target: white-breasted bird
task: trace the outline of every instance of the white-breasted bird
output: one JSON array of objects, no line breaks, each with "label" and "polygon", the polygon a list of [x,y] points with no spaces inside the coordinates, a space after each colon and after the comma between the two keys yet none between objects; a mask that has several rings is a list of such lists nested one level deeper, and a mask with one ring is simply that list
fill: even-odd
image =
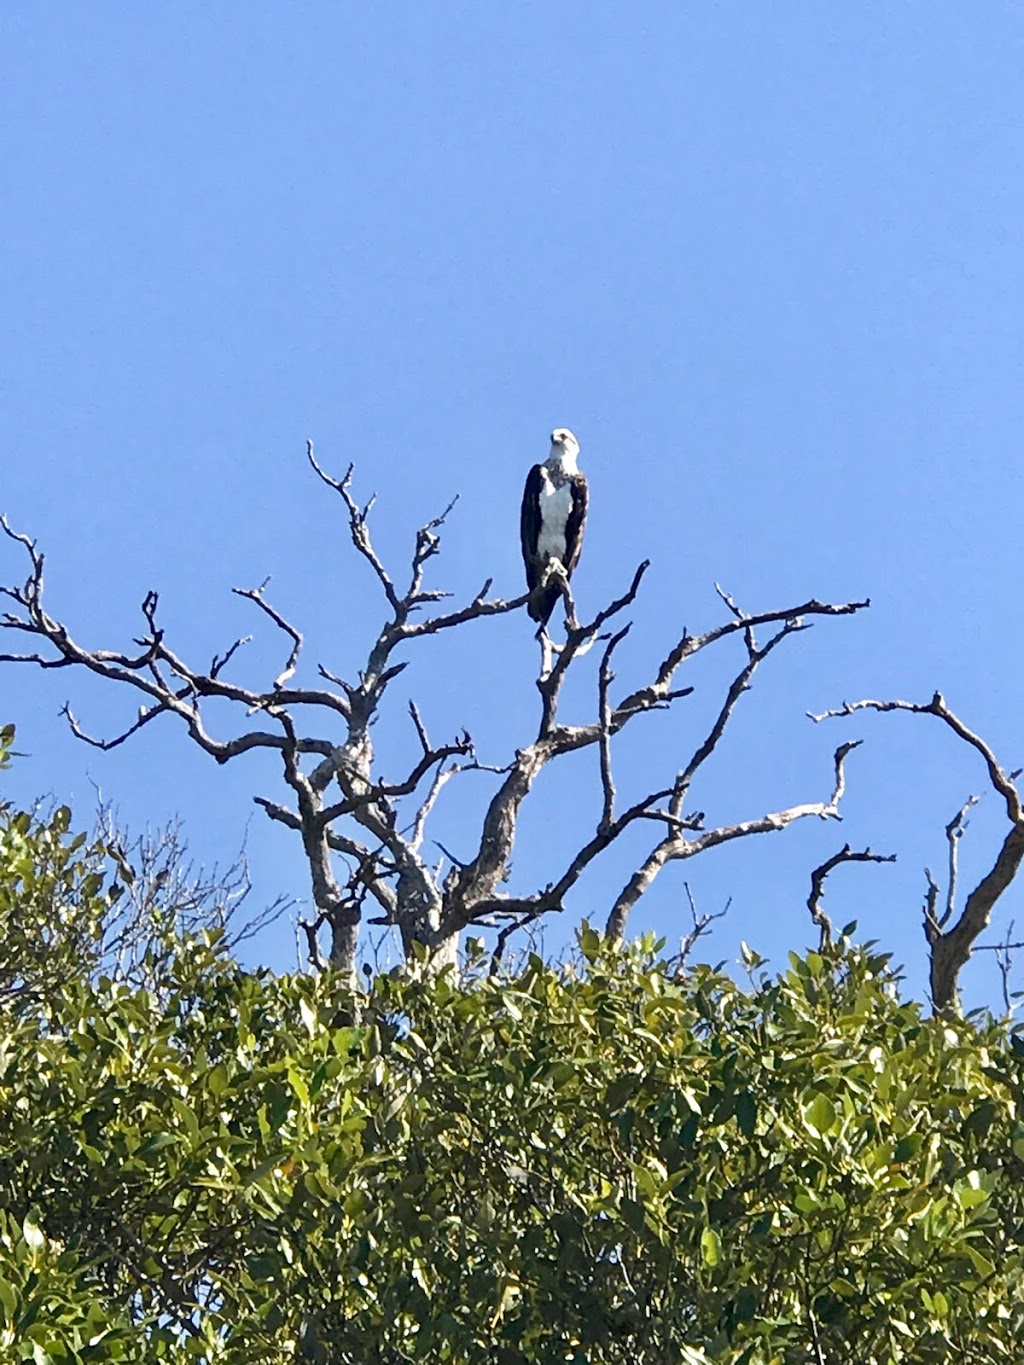
[{"label": "white-breasted bird", "polygon": [[550,452],[546,461],[533,467],[526,480],[521,511],[521,543],[528,587],[533,595],[528,607],[530,616],[539,623],[543,632],[561,594],[556,582],[540,590],[551,559],[562,564],[567,579],[571,577],[581,553],[589,496],[586,478],[577,468],[579,444],[571,430],[560,426],[552,432]]}]

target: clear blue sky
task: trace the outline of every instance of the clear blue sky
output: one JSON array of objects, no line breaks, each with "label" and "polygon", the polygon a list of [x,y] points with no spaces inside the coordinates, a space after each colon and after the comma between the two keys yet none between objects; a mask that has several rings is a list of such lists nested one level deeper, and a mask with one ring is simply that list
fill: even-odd
[{"label": "clear blue sky", "polygon": [[[922,989],[922,866],[944,861],[943,825],[969,793],[986,789],[981,765],[931,720],[884,716],[814,728],[802,713],[863,695],[927,699],[937,686],[1012,768],[1023,761],[1019,626],[1024,227],[1024,10],[1007,3],[717,5],[666,3],[219,3],[64,5],[24,2],[0,12],[0,137],[5,323],[0,340],[0,509],[48,550],[50,608],[94,647],[127,643],[145,590],[161,588],[165,626],[183,654],[200,661],[258,621],[229,590],[273,576],[272,599],[308,630],[309,660],[352,671],[382,615],[366,573],[347,550],[337,507],[302,463],[306,436],[336,471],[355,459],[359,490],[376,493],[380,549],[395,563],[416,525],[461,493],[434,582],[469,596],[489,574],[505,595],[520,590],[517,515],[522,479],[556,423],[576,429],[592,488],[592,516],[577,591],[584,610],[618,592],[643,556],[654,562],[618,669],[624,685],[640,681],[672,637],[722,620],[715,579],[753,611],[817,596],[874,600],[864,619],[822,623],[770,659],[694,800],[716,824],[828,793],[834,744],[857,736],[843,826],[806,825],[669,870],[632,927],[685,931],[684,875],[703,910],[734,901],[707,954],[732,959],[742,937],[776,960],[811,939],[804,903],[809,869],[846,841],[901,855],[896,867],[840,869],[826,905],[893,949]],[[250,806],[252,793],[282,794],[276,764],[253,757],[219,770],[169,722],[109,757],[77,746],[56,714],[66,696],[90,729],[114,729],[138,704],[82,677],[0,669],[0,720],[17,722],[22,759],[7,784],[18,799],[52,791],[89,820],[97,782],[133,826],[181,813],[199,858],[230,857],[247,828],[259,895],[308,894],[298,850]],[[407,742],[404,700],[414,694],[437,739],[468,723],[484,759],[500,763],[533,732],[535,650],[525,616],[484,624],[414,658],[378,731],[385,757]],[[566,831],[591,829],[597,811],[592,756],[542,787],[524,824],[513,884],[526,891],[559,870]],[[699,738],[710,697],[655,720],[621,747],[619,789],[634,796],[668,776]],[[966,883],[983,871],[1004,831],[996,799],[987,795],[962,848]],[[602,915],[627,866],[614,858],[576,891],[572,918]],[[458,846],[486,780],[467,778],[437,827]],[[241,671],[253,681],[275,672],[277,642],[264,630]],[[277,966],[294,961],[290,930],[282,925],[256,951]],[[999,920],[1024,919],[1023,887],[1007,895]],[[970,968],[971,1000],[991,995],[993,975]],[[12,546],[0,547],[0,579],[22,573]],[[575,714],[589,716],[593,695],[581,686]],[[572,927],[568,917],[547,934],[555,947]]]}]

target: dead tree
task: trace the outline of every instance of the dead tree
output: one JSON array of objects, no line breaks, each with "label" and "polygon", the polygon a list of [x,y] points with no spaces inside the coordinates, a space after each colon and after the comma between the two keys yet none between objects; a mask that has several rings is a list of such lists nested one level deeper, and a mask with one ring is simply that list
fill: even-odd
[{"label": "dead tree", "polygon": [[[958,845],[964,831],[967,814],[980,797],[970,796],[946,826],[948,861],[945,896],[930,870],[925,869],[926,885],[923,926],[929,954],[931,1000],[936,1013],[954,1013],[959,1009],[958,976],[976,948],[1001,949],[1004,945],[977,945],[977,939],[988,928],[995,904],[1014,879],[1024,859],[1024,807],[1015,783],[1020,771],[1004,772],[990,746],[951,711],[940,693],[936,692],[929,703],[865,699],[810,717],[815,721],[852,715],[860,711],[905,712],[936,717],[980,755],[985,764],[992,787],[1003,800],[1010,826],[991,868],[967,897],[958,916],[956,912],[958,885]],[[882,861],[873,855],[853,855],[849,857]],[[821,894],[816,898],[812,887],[812,916]]]},{"label": "dead tree", "polygon": [[[585,870],[628,829],[642,821],[657,831],[652,847],[608,907],[606,933],[621,938],[630,912],[664,866],[741,837],[777,831],[804,817],[837,818],[849,743],[836,750],[831,795],[733,824],[705,828],[703,815],[690,807],[690,787],[713,752],[761,662],[784,640],[808,626],[807,618],[851,615],[869,604],[812,601],[749,615],[719,588],[730,619],[698,635],[680,634],[648,682],[613,700],[613,657],[630,629],[618,623],[636,596],[648,565],[641,563],[625,593],[581,625],[565,584],[567,635],[550,670],[540,672],[538,729],[505,767],[484,809],[470,861],[431,865],[424,852],[427,821],[444,785],[480,764],[468,732],[436,745],[415,702],[407,703],[421,753],[411,770],[392,780],[377,772],[370,726],[409,660],[403,656],[416,640],[522,609],[529,597],[492,598],[490,578],[468,604],[452,611],[436,609],[446,593],[424,586],[427,565],[440,549],[439,531],[451,507],[417,531],[405,585],[399,587],[374,548],[367,519],[374,500],[361,507],[352,493],[352,468],[339,480],[320,468],[310,444],[307,454],[315,473],[340,497],[353,547],[371,568],[387,607],[385,621],[355,679],[344,679],[319,664],[317,686],[297,685],[303,635],[265,597],[266,586],[236,590],[282,631],[288,653],[279,675],[259,692],[228,679],[228,667],[248,637],[238,638],[203,670],[190,664],[168,643],[157,618],[158,594],[149,591],[141,605],[145,626],[133,652],[85,648],[44,606],[44,557],[29,538],[1,524],[29,558],[25,583],[0,589],[16,608],[0,618],[0,628],[30,637],[29,652],[0,654],[0,662],[23,662],[46,669],[78,667],[136,690],[144,701],[135,721],[111,739],[91,738],[65,705],[67,721],[77,738],[104,750],[118,746],[165,715],[178,717],[194,742],[220,764],[257,750],[276,752],[292,801],[254,797],[269,817],[298,832],[308,862],[315,914],[303,924],[311,962],[354,975],[361,922],[396,926],[408,955],[419,945],[438,962],[453,961],[461,931],[479,924],[496,930],[499,955],[510,932],[560,908]],[[671,779],[619,810],[612,763],[612,740],[637,717],[667,708],[694,690],[678,682],[690,659],[735,636],[744,644],[744,656],[713,722]],[[565,755],[592,747],[598,760],[600,811],[592,837],[566,856],[564,867],[550,883],[524,896],[504,892],[522,805],[545,767]],[[596,642],[603,645],[597,670],[595,711],[588,719],[562,720],[559,707],[567,673]],[[213,699],[235,703],[241,723],[233,737],[219,738],[208,728],[203,705]],[[329,936],[326,960],[320,944],[323,932]],[[769,629],[763,644],[755,632]]]}]

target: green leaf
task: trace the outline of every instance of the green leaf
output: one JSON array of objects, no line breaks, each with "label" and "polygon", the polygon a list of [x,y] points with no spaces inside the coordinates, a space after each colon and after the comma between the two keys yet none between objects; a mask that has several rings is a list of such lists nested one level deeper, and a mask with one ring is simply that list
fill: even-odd
[{"label": "green leaf", "polygon": [[741,961],[744,969],[748,971],[755,970],[765,964],[766,959],[755,950],[750,947],[746,942],[741,940],[740,945]]},{"label": "green leaf", "polygon": [[296,1096],[303,1105],[308,1105],[309,1099],[309,1088],[304,1078],[293,1068],[289,1068],[287,1072],[288,1081]]},{"label": "green leaf", "polygon": [[199,1135],[200,1125],[193,1109],[185,1102],[172,1094],[170,1101],[173,1112],[179,1124],[183,1127],[190,1138],[195,1139]]},{"label": "green leaf", "polygon": [[598,933],[584,923],[578,935],[580,949],[587,961],[592,962],[596,960],[600,952],[601,944],[601,939]]},{"label": "green leaf", "polygon": [[985,1135],[998,1120],[1000,1116],[1000,1109],[993,1101],[988,1100],[981,1103],[967,1118],[964,1123],[964,1132],[981,1137]]},{"label": "green leaf", "polygon": [[220,1096],[227,1090],[229,1082],[227,1070],[223,1063],[219,1063],[207,1073],[206,1084],[211,1093],[216,1096]]},{"label": "green leaf", "polygon": [[894,1147],[892,1162],[899,1163],[907,1161],[916,1155],[922,1145],[923,1139],[921,1134],[916,1132],[905,1134],[899,1138]]},{"label": "green leaf", "polygon": [[304,1024],[311,1038],[315,1036],[318,1029],[318,1016],[316,1010],[309,1004],[305,998],[301,998],[299,1002],[299,1011]]},{"label": "green leaf", "polygon": [[830,1133],[836,1127],[837,1113],[833,1103],[825,1094],[817,1094],[803,1109],[804,1122],[810,1130],[820,1136]]},{"label": "green leaf", "polygon": [[971,1171],[963,1181],[957,1181],[953,1188],[954,1197],[961,1208],[967,1210],[974,1208],[985,1202],[988,1197],[988,1191],[982,1187],[977,1172]]},{"label": "green leaf", "polygon": [[700,1241],[702,1257],[704,1264],[711,1267],[719,1265],[721,1258],[721,1239],[719,1234],[712,1226],[706,1226],[702,1232]]},{"label": "green leaf", "polygon": [[149,1137],[138,1147],[138,1155],[147,1156],[153,1155],[167,1147],[175,1145],[179,1140],[174,1134],[166,1132],[156,1132]]},{"label": "green leaf", "polygon": [[11,1324],[15,1321],[17,1309],[17,1295],[13,1286],[7,1279],[0,1277],[0,1303],[4,1311],[4,1321]]},{"label": "green leaf", "polygon": [[965,1253],[971,1261],[976,1271],[982,1278],[987,1280],[996,1274],[995,1264],[970,1244],[966,1244],[963,1249]]}]

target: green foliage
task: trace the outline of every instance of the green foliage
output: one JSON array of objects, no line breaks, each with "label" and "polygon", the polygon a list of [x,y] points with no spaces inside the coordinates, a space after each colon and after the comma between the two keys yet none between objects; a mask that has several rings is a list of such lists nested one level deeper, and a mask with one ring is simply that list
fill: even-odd
[{"label": "green foliage", "polygon": [[[882,957],[844,942],[832,955],[793,956],[785,974],[743,986],[704,966],[676,979],[649,942],[615,953],[587,930],[576,970],[553,969],[534,957],[510,980],[379,976],[352,1025],[353,1004],[330,979],[242,971],[215,933],[169,941],[148,990],[77,972],[59,990],[27,999],[5,987],[0,1070],[0,1359],[35,1361],[424,1362],[652,1362],[659,1363],[1018,1362],[1024,1333],[1024,1044],[991,1022],[937,1022],[900,998]],[[21,833],[30,842],[49,827],[29,824]]]},{"label": "green foliage", "polygon": [[5,1347],[4,1360],[28,1361],[38,1365],[62,1362],[110,1361],[143,1362],[147,1359],[145,1335],[134,1328],[125,1312],[116,1312],[95,1290],[74,1254],[52,1243],[42,1230],[36,1211],[29,1214],[20,1227],[8,1214],[0,1212],[0,1342]]},{"label": "green foliage", "polygon": [[[33,1002],[96,963],[109,898],[104,892],[104,850],[96,845],[87,848],[85,835],[70,833],[71,813],[64,805],[44,817],[0,802],[0,995],[9,1009],[18,1000]],[[0,729],[0,769],[7,768],[14,737],[13,726]]]},{"label": "green foliage", "polygon": [[[159,989],[161,964],[168,953],[173,956],[178,943],[207,929],[230,932],[237,944],[274,918],[287,903],[283,897],[247,922],[232,922],[249,890],[244,858],[208,876],[196,873],[188,859],[187,846],[174,823],[129,843],[108,812],[100,811],[100,833],[88,841],[84,834],[72,832],[69,808],[18,810],[0,801],[0,1000],[7,1011],[36,1011],[68,982],[105,973],[114,979]],[[0,771],[8,766],[14,727],[0,728]]]}]

